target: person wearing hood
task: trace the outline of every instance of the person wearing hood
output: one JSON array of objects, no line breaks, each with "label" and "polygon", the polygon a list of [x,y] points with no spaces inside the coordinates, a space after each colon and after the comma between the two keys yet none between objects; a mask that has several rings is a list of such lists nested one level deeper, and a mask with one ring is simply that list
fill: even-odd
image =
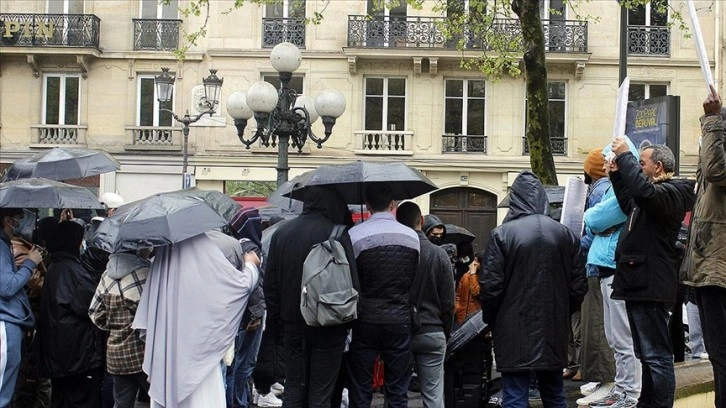
[{"label": "person wearing hood", "polygon": [[106,371],[113,376],[113,394],[116,408],[133,408],[139,389],[148,392],[149,386],[146,375],[142,370],[144,344],[139,335],[131,326],[149,270],[148,250],[110,254],[106,269],[98,286],[88,312],[91,319],[98,328],[109,332],[106,350]]},{"label": "person wearing hood", "polygon": [[612,151],[617,157],[609,163],[609,173],[615,195],[623,214],[628,214],[615,251],[615,273],[612,285],[612,298],[625,301],[626,310],[633,340],[635,354],[642,364],[642,387],[637,406],[671,407],[674,403],[675,387],[675,376],[673,354],[668,327],[670,310],[676,301],[678,286],[678,272],[680,261],[676,247],[680,227],[687,211],[691,210],[695,202],[694,181],[672,178],[676,170],[673,152],[666,145],[654,145],[643,148],[638,159],[624,137],[615,137],[612,143]]},{"label": "person wearing hood", "polygon": [[51,380],[51,407],[89,407],[97,408],[101,403],[101,385],[103,377],[103,358],[104,337],[100,330],[94,326],[88,315],[88,307],[91,303],[99,280],[83,267],[80,258],[80,250],[84,234],[84,227],[72,221],[62,221],[55,229],[47,247],[51,255],[51,263],[46,273],[42,291],[38,332],[41,346],[40,368],[42,373]]},{"label": "person wearing hood", "polygon": [[4,407],[11,403],[21,361],[21,345],[25,331],[31,329],[34,324],[34,319],[29,301],[24,288],[42,258],[41,251],[35,246],[28,251],[26,260],[18,267],[15,263],[11,239],[20,227],[24,214],[21,208],[0,208],[0,336],[3,340],[0,345],[0,406]]},{"label": "person wearing hood", "polygon": [[[282,336],[286,367],[284,401],[286,407],[330,408],[331,398],[341,364],[348,326],[342,325],[315,327],[306,325],[300,310],[301,286],[304,262],[311,249],[315,244],[328,240],[336,225],[353,226],[352,217],[345,201],[338,191],[332,187],[314,186],[308,188],[305,194],[302,215],[285,223],[272,236],[267,262],[264,283],[264,295],[267,308],[266,336]],[[338,240],[345,249],[354,285],[358,291],[358,281],[351,241],[347,229]]]},{"label": "person wearing hood", "polygon": [[429,214],[424,217],[423,231],[429,240],[436,245],[441,245],[446,234],[446,229],[445,225],[442,221],[437,215]]},{"label": "person wearing hood", "polygon": [[700,120],[703,133],[697,175],[699,184],[697,199],[694,210],[685,264],[687,272],[686,283],[694,289],[701,321],[704,343],[713,367],[715,398],[716,406],[722,407],[726,405],[726,332],[724,328],[726,324],[726,131],[726,111],[723,107],[719,94],[713,88],[710,95],[703,104],[704,114]]},{"label": "person wearing hood", "polygon": [[503,398],[505,406],[527,406],[530,372],[536,373],[540,393],[545,406],[565,407],[562,370],[567,366],[567,344],[570,327],[570,313],[579,307],[587,290],[583,259],[579,237],[567,227],[549,217],[547,195],[541,182],[532,172],[524,171],[517,176],[511,188],[509,210],[503,224],[491,231],[479,277],[483,321],[492,328],[497,370],[502,373]]}]

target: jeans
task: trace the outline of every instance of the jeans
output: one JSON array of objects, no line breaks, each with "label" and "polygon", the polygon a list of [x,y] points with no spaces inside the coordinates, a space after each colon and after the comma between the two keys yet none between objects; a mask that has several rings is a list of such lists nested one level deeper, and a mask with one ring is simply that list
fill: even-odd
[{"label": "jeans", "polygon": [[416,370],[420,383],[423,406],[427,408],[439,407],[443,407],[444,403],[444,386],[443,382],[444,374],[443,369],[446,350],[446,338],[443,332],[422,333],[413,335],[411,339],[411,349],[415,363]]},{"label": "jeans", "polygon": [[709,359],[712,365],[714,374],[715,406],[721,408],[726,407],[726,332],[723,327],[726,327],[726,289],[720,287],[708,286],[696,288],[696,293],[700,314],[703,334],[706,351],[709,353]]},{"label": "jeans", "polygon": [[605,334],[608,344],[614,353],[616,368],[614,379],[616,389],[621,393],[625,392],[629,396],[637,398],[641,390],[642,367],[635,355],[633,343],[633,338],[624,301],[612,299],[612,283],[614,276],[601,279],[601,287],[603,303],[603,318]]},{"label": "jeans", "polygon": [[[528,397],[530,385],[530,371],[522,372],[503,372],[502,377],[503,406],[510,408],[528,408]],[[567,403],[564,396],[564,390],[562,370],[552,370],[550,371],[534,371],[543,406],[546,408],[567,408]]]},{"label": "jeans", "polygon": [[150,385],[148,382],[146,373],[142,372],[126,375],[113,375],[113,396],[115,403],[114,408],[134,408],[139,390],[143,390],[144,392],[148,392]]},{"label": "jeans", "polygon": [[255,331],[246,331],[248,321],[243,320],[238,332],[235,342],[235,354],[233,364],[226,371],[226,394],[227,408],[247,408],[249,404],[251,394],[251,390],[249,384],[249,380],[255,367],[257,355],[259,349],[263,331],[260,325]]},{"label": "jeans", "polygon": [[11,403],[21,362],[21,346],[25,332],[20,326],[8,322],[0,321],[0,364],[0,382],[0,407],[4,407]]},{"label": "jeans", "polygon": [[411,375],[411,338],[409,325],[389,324],[374,324],[358,322],[353,330],[348,359],[350,408],[370,408],[372,397],[372,387],[374,363],[379,353],[384,364],[384,394],[389,408],[407,408],[407,392]]},{"label": "jeans", "polygon": [[692,356],[699,356],[705,352],[701,322],[699,314],[699,309],[697,305],[689,301],[686,306],[688,320],[689,342],[689,346]]},{"label": "jeans", "polygon": [[635,354],[642,364],[642,387],[638,406],[651,408],[672,407],[674,402],[675,388],[675,376],[673,356],[668,327],[669,315],[668,311],[669,305],[659,302],[648,302],[626,301],[627,314],[631,329]]},{"label": "jeans", "polygon": [[347,335],[346,329],[342,326],[319,327],[299,326],[285,323],[284,332],[284,352],[286,367],[285,391],[283,395],[283,407],[330,408],[331,404],[331,398],[337,379]]}]

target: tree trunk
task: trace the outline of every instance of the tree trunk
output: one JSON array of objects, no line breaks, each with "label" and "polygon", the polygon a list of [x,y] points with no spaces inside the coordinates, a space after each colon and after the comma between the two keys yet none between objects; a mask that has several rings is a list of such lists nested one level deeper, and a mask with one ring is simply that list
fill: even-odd
[{"label": "tree trunk", "polygon": [[527,124],[526,135],[529,147],[531,168],[544,185],[558,185],[550,138],[550,122],[548,104],[547,69],[545,59],[545,43],[543,30],[539,12],[539,0],[512,0],[512,9],[517,15],[520,21],[525,52],[523,57],[525,68],[527,103]]}]

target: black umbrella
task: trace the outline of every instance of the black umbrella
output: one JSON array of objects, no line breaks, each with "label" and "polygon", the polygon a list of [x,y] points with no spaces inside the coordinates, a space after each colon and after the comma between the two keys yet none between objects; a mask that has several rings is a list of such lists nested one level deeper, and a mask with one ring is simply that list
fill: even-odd
[{"label": "black umbrella", "polygon": [[41,178],[32,178],[11,181],[0,183],[0,207],[33,208],[100,209],[104,208],[95,195],[87,188]]},{"label": "black umbrella", "polygon": [[388,184],[393,190],[394,199],[409,199],[433,191],[438,188],[434,183],[417,170],[401,162],[386,163],[360,161],[341,165],[323,166],[294,178],[287,184],[281,186],[278,192],[281,196],[302,200],[308,186],[332,186],[338,189],[348,204],[364,204],[364,193],[366,186],[373,184]]},{"label": "black umbrella", "polygon": [[196,188],[181,190],[166,194],[177,194],[183,196],[190,196],[200,198],[213,208],[216,212],[230,223],[242,207],[240,204],[222,192],[215,190],[204,190]]},{"label": "black umbrella", "polygon": [[222,227],[229,222],[226,213],[221,213],[217,203],[204,200],[216,195],[208,195],[203,189],[189,192],[174,192],[157,194],[121,207],[110,217],[105,219],[98,227],[94,240],[96,246],[108,252],[115,252],[166,245],[179,242],[215,228]]},{"label": "black umbrella", "polygon": [[[561,205],[564,200],[565,186],[553,186],[549,185],[544,187],[547,195],[548,201],[550,205]],[[497,208],[509,208],[510,195],[509,194],[498,204]]]},{"label": "black umbrella", "polygon": [[67,180],[85,177],[120,170],[120,164],[105,151],[89,149],[70,149],[57,147],[24,159],[17,160],[12,164],[4,178],[5,181],[38,177],[54,180]]},{"label": "black umbrella", "polygon": [[472,243],[476,238],[476,236],[468,230],[462,227],[452,224],[445,224],[446,233],[444,236],[442,243],[450,243],[458,245],[460,243],[465,242]]},{"label": "black umbrella", "polygon": [[447,340],[446,355],[447,360],[454,352],[462,347],[484,330],[487,326],[482,319],[482,312],[480,309],[478,312],[468,317],[459,328],[452,332],[451,337]]}]

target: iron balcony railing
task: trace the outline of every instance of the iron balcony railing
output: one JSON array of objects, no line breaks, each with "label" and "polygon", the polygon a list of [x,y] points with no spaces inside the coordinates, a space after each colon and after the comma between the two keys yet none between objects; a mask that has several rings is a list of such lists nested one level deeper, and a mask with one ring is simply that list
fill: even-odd
[{"label": "iron balcony railing", "polygon": [[[382,48],[411,47],[428,48],[437,47],[455,49],[459,40],[446,39],[441,26],[446,19],[438,17],[401,17],[389,16],[371,17],[364,15],[350,15],[348,25],[348,46],[362,48]],[[588,26],[587,21],[572,20],[542,20],[543,26],[546,50],[550,52],[587,52],[588,40]],[[496,19],[492,29],[497,37],[514,38],[520,36],[521,32],[520,22],[516,19]],[[471,31],[464,40],[464,48],[469,49],[491,49],[484,39]]]},{"label": "iron balcony railing", "polygon": [[[567,138],[563,137],[550,137],[551,148],[554,155],[567,155]],[[525,135],[523,138],[523,154],[525,155],[530,153],[529,148],[528,141]]]},{"label": "iron balcony railing", "polygon": [[634,26],[628,26],[628,55],[661,56],[666,57],[670,55],[670,28],[661,26]]},{"label": "iron balcony railing", "polygon": [[100,18],[90,14],[43,14],[21,13],[2,13],[0,17],[0,43],[4,46],[31,47],[80,47],[99,48],[100,26]]},{"label": "iron balcony railing", "polygon": [[134,50],[170,51],[178,48],[180,27],[183,20],[169,19],[133,19],[134,27]]},{"label": "iron balcony railing", "polygon": [[289,42],[296,45],[300,48],[305,48],[305,20],[302,18],[263,18],[263,31],[262,35],[263,41],[262,48],[271,48],[282,42]]},{"label": "iron balcony railing", "polygon": [[462,152],[479,153],[487,154],[487,136],[458,135],[442,135],[442,153]]}]

